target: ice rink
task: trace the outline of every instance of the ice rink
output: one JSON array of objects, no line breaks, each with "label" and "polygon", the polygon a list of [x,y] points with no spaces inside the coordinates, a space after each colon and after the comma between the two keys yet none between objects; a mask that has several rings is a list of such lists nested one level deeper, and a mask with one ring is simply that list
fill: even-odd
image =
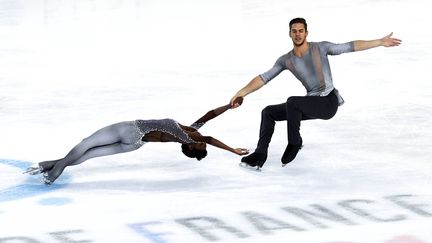
[{"label": "ice rink", "polygon": [[[432,243],[432,82],[430,73],[432,60],[430,24],[432,20],[429,1],[375,0],[330,1],[240,0],[0,0],[0,243],[91,242],[104,243],[171,242],[402,243]],[[376,49],[330,57],[334,84],[346,101],[332,120],[303,121],[301,129],[304,146],[294,161],[282,168],[280,159],[287,143],[286,123],[278,122],[270,147],[268,160],[260,173],[239,167],[240,156],[209,146],[208,156],[199,162],[185,157],[176,143],[148,143],[135,152],[93,159],[74,167],[68,167],[60,178],[51,186],[43,185],[41,177],[21,174],[26,167],[41,161],[61,158],[76,144],[99,128],[119,121],[170,118],[188,126],[209,110],[228,103],[234,93],[257,75],[270,69],[278,57],[292,49],[288,22],[299,15],[308,21],[308,41],[328,41],[339,43],[360,39],[367,40],[380,38],[392,32],[403,41],[400,47]],[[233,147],[255,148],[258,137],[261,111],[267,105],[285,102],[288,96],[305,95],[305,88],[286,70],[259,91],[248,96],[240,108],[228,111],[199,129],[201,133],[214,137]]]}]

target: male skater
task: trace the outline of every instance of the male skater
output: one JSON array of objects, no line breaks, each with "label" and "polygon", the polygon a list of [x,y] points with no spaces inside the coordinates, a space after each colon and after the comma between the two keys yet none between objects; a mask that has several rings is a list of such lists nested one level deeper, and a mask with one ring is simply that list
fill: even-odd
[{"label": "male skater", "polygon": [[269,71],[257,76],[235,94],[230,102],[235,108],[241,105],[235,102],[235,98],[244,97],[262,87],[282,72],[287,69],[303,84],[307,92],[306,96],[297,96],[289,97],[285,103],[265,107],[262,111],[259,140],[255,152],[241,159],[241,161],[258,169],[262,167],[267,158],[268,147],[274,130],[275,121],[287,121],[288,135],[288,143],[281,159],[283,166],[292,161],[296,156],[302,145],[302,139],[299,131],[301,120],[318,119],[322,119],[326,120],[331,118],[336,114],[338,107],[344,103],[342,98],[334,87],[328,59],[328,55],[338,55],[344,53],[365,50],[381,46],[388,47],[397,46],[401,44],[401,40],[391,37],[392,33],[380,39],[364,41],[365,40],[358,40],[340,44],[336,44],[329,42],[308,42],[306,40],[308,33],[306,20],[302,18],[294,18],[289,22],[290,34],[294,47],[290,52],[279,57],[274,65]]}]

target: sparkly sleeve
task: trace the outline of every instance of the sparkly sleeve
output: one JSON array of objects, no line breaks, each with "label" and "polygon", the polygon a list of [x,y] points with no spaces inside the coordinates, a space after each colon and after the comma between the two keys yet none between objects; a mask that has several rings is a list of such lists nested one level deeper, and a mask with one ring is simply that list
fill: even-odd
[{"label": "sparkly sleeve", "polygon": [[184,143],[195,143],[195,141],[191,139],[187,133],[182,129],[179,123],[172,119],[161,119],[157,120],[137,120],[136,123],[142,134],[144,135],[152,131],[158,131],[170,134]]},{"label": "sparkly sleeve", "polygon": [[231,105],[229,104],[222,106],[209,111],[203,116],[193,123],[190,127],[191,127],[198,130],[200,128],[208,121],[211,120],[220,115],[231,108]]},{"label": "sparkly sleeve", "polygon": [[195,122],[189,127],[191,127],[197,130],[201,128],[205,123],[206,122]]},{"label": "sparkly sleeve", "polygon": [[322,46],[325,51],[326,54],[331,55],[338,55],[343,53],[354,52],[354,42],[350,42],[339,44],[337,44],[329,42],[323,41],[325,42],[320,42],[319,45]]},{"label": "sparkly sleeve", "polygon": [[263,73],[259,75],[265,84],[266,84],[276,77],[277,76],[283,71],[286,69],[287,69],[284,59],[286,58],[286,55],[279,57],[278,59],[272,68],[266,72]]}]

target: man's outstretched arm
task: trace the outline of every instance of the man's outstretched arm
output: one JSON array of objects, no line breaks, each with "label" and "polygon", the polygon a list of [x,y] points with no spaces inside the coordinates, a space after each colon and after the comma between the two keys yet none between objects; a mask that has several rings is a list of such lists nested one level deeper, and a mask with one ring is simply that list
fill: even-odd
[{"label": "man's outstretched arm", "polygon": [[380,39],[372,40],[364,41],[366,40],[358,40],[354,41],[354,51],[361,51],[381,46],[388,47],[398,46],[401,44],[401,40],[396,38],[392,38],[393,32],[388,35]]},{"label": "man's outstretched arm", "polygon": [[231,98],[230,103],[232,107],[232,108],[236,108],[242,104],[237,102],[237,99],[242,98],[243,98],[247,95],[259,89],[264,86],[264,82],[261,78],[260,76],[257,76],[251,80],[246,86],[241,89]]}]

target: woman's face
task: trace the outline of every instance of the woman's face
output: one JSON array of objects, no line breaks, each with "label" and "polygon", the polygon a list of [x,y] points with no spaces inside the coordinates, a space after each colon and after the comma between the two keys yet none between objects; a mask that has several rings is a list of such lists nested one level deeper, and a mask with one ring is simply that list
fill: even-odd
[{"label": "woman's face", "polygon": [[190,144],[189,147],[192,151],[192,149],[201,150],[205,150],[206,148],[206,143],[201,142],[199,143]]}]

